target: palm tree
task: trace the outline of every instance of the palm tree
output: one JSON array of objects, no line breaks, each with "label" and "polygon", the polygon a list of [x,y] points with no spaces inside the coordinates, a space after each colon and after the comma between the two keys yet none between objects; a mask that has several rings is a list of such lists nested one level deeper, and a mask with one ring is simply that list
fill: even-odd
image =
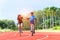
[{"label": "palm tree", "polygon": [[[53,27],[54,25],[54,17],[56,13],[55,13],[57,8],[55,7],[47,7],[46,9],[45,7],[45,12],[48,20],[49,19],[50,19],[50,27]],[[51,18],[49,18],[49,17],[50,17]]]},{"label": "palm tree", "polygon": [[50,14],[50,8],[48,7],[44,9],[45,15],[46,15],[47,25],[48,27],[48,21]]},{"label": "palm tree", "polygon": [[59,26],[60,24],[60,8],[58,8],[56,12],[57,17],[59,21]]}]

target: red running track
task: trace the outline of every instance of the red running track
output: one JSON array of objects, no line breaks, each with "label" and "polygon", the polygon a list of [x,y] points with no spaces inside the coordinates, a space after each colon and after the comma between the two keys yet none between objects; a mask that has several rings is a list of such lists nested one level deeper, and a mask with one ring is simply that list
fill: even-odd
[{"label": "red running track", "polygon": [[32,37],[30,32],[23,32],[21,37],[18,32],[6,32],[4,33],[0,33],[0,40],[60,40],[60,33],[58,32],[37,32],[33,35],[35,36],[33,36]]}]

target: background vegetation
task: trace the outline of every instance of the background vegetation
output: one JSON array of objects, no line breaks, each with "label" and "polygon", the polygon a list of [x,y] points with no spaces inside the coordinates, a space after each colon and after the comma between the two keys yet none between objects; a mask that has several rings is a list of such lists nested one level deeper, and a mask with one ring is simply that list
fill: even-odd
[{"label": "background vegetation", "polygon": [[[34,11],[35,17],[36,15],[37,21],[35,27],[37,29],[48,29],[53,28],[53,30],[60,30],[60,8],[58,8],[53,6],[51,7],[47,7],[42,10],[40,10]],[[6,29],[17,30],[17,26],[13,20],[0,20],[0,29]],[[29,30],[29,25],[27,20],[24,20],[24,25],[23,30]]]}]

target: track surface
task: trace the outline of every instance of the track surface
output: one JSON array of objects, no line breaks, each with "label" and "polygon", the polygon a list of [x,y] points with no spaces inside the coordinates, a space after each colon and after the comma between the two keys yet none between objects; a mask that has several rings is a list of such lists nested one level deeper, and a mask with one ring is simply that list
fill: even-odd
[{"label": "track surface", "polygon": [[4,33],[0,33],[0,40],[60,40],[60,33],[58,32],[37,32],[33,35],[35,36],[33,36],[32,37],[30,32],[23,32],[21,37],[18,32],[6,32]]}]

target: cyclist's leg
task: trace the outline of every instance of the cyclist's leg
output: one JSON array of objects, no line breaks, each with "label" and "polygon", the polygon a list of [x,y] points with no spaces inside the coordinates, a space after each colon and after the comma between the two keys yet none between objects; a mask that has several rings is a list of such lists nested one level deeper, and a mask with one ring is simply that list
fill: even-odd
[{"label": "cyclist's leg", "polygon": [[35,32],[34,23],[35,22],[30,22],[31,32],[33,32],[31,31]]},{"label": "cyclist's leg", "polygon": [[31,23],[30,26],[31,29],[30,29],[32,33],[33,28],[33,25]]},{"label": "cyclist's leg", "polygon": [[33,23],[32,27],[33,29],[33,33],[35,33],[35,28]]},{"label": "cyclist's leg", "polygon": [[31,24],[31,31],[34,31],[34,24]]},{"label": "cyclist's leg", "polygon": [[22,24],[20,24],[22,23],[18,24],[18,30],[20,34],[21,37],[22,29]]},{"label": "cyclist's leg", "polygon": [[32,37],[35,32],[34,28],[34,24],[31,24],[31,27]]},{"label": "cyclist's leg", "polygon": [[22,31],[23,23],[21,23],[21,33]]},{"label": "cyclist's leg", "polygon": [[21,32],[21,24],[19,22],[18,27],[18,31]]}]

